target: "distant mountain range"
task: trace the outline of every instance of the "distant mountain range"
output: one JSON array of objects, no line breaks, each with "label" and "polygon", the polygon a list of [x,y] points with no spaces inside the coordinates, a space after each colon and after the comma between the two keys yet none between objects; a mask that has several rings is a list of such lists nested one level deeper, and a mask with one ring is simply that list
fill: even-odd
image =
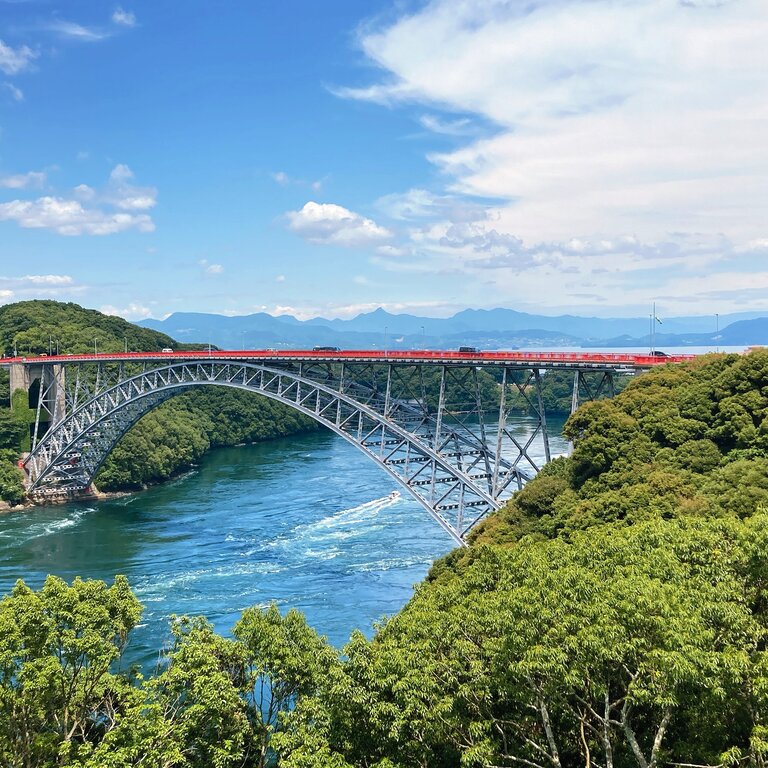
[{"label": "distant mountain range", "polygon": [[[162,332],[182,342],[208,343],[224,349],[305,348],[320,345],[330,345],[342,348],[399,349],[429,348],[446,349],[467,345],[491,349],[538,346],[545,347],[565,346],[610,347],[647,346],[650,342],[650,318],[601,318],[567,315],[555,316],[535,315],[502,308],[489,310],[464,310],[448,318],[434,318],[403,314],[391,314],[380,308],[348,320],[317,318],[302,321],[290,315],[273,316],[266,313],[236,316],[201,313],[175,313],[163,320],[148,319],[140,321],[138,325]],[[663,319],[663,325],[656,325],[654,343],[658,347],[768,344],[768,317],[746,312],[720,316],[720,330],[716,333],[714,316],[675,317]]]}]

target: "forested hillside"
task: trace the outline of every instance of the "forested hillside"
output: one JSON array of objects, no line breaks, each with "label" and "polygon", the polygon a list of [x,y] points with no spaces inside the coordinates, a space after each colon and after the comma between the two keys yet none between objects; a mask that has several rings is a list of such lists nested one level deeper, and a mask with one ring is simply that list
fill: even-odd
[{"label": "forested hillside", "polygon": [[667,366],[637,378],[615,400],[584,405],[565,427],[577,444],[572,457],[553,462],[476,532],[472,545],[439,561],[402,612],[380,626],[371,640],[355,632],[346,647],[335,651],[293,611],[247,609],[229,639],[217,636],[203,619],[178,618],[172,623],[173,644],[155,675],[143,680],[119,674],[116,660],[142,612],[126,581],[64,583],[52,577],[37,593],[21,584],[0,603],[0,762],[13,768],[51,766],[217,768],[441,768],[552,767],[765,766],[768,753],[768,350],[745,356],[710,356],[684,366]]},{"label": "forested hillside", "polygon": [[[181,395],[166,402],[139,421],[112,453],[96,478],[97,486],[104,490],[134,489],[164,480],[198,460],[209,448],[266,439],[316,429],[315,423],[291,409],[263,398],[235,390],[206,388]],[[99,352],[119,352],[125,350],[158,351],[165,347],[198,349],[200,345],[180,345],[168,336],[74,304],[40,300],[0,306],[0,347],[5,355],[53,353],[85,353],[93,350],[95,341]],[[12,411],[9,407],[10,396],[7,371],[0,371],[0,499],[16,504],[23,499],[22,475],[15,466],[20,447],[29,427],[26,407]]]}]

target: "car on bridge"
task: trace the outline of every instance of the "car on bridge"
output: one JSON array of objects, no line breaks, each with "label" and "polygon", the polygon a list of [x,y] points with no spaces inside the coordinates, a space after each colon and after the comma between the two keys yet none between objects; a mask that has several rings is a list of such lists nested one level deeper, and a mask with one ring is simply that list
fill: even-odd
[{"label": "car on bridge", "polygon": [[311,350],[314,352],[339,352],[342,350],[336,346],[316,346]]},{"label": "car on bridge", "polygon": [[476,354],[480,352],[479,348],[471,346],[460,346],[458,350],[459,353],[463,353]]}]

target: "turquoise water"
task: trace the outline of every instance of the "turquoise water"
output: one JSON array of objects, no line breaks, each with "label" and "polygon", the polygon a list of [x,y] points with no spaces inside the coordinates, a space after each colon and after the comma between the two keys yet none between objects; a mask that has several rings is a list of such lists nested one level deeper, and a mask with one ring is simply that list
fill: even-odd
[{"label": "turquoise water", "polygon": [[[140,626],[132,633],[127,654],[129,660],[150,665],[167,639],[170,614],[203,614],[223,633],[229,632],[245,607],[276,602],[283,610],[293,606],[303,611],[312,625],[339,647],[356,627],[370,634],[374,621],[397,612],[412,595],[412,587],[424,577],[432,561],[453,549],[453,542],[406,491],[394,503],[386,497],[398,487],[385,472],[342,439],[326,431],[212,452],[196,469],[164,485],[131,496],[94,503],[39,508],[0,516],[0,592],[7,592],[18,577],[37,588],[49,572],[70,580],[75,576],[108,579],[125,573],[145,609]],[[566,449],[562,439],[554,439],[554,454]],[[530,421],[520,420],[521,437],[530,427]]]}]

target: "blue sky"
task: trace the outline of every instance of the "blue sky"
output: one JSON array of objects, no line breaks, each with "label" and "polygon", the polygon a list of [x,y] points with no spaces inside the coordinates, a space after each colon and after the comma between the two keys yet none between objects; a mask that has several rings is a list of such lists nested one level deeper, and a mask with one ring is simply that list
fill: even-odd
[{"label": "blue sky", "polygon": [[0,0],[0,302],[50,296],[136,319],[182,311],[285,313],[346,317],[378,307],[443,317],[465,307],[501,306],[550,314],[645,315],[653,300],[662,314],[707,314],[768,309],[768,18],[763,0],[434,0],[430,2],[197,2],[181,3]]}]

